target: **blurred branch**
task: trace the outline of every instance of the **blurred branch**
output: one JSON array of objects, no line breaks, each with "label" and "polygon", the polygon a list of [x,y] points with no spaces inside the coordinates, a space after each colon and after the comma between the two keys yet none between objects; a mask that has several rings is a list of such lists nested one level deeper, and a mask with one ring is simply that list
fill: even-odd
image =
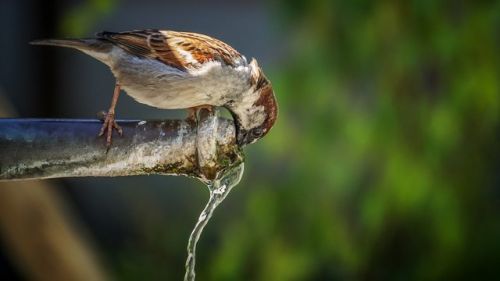
[{"label": "blurred branch", "polygon": [[88,240],[87,232],[72,215],[73,213],[59,193],[54,184],[46,181],[27,181],[23,182],[0,182],[0,231],[5,248],[14,262],[28,280],[50,281],[69,280],[81,281],[90,280],[110,280],[102,266],[93,246]]},{"label": "blurred branch", "polygon": [[235,142],[235,129],[232,121],[214,116],[205,112],[197,124],[179,120],[151,121],[118,121],[124,132],[123,137],[114,136],[111,148],[107,154],[104,139],[97,136],[101,123],[97,120],[21,119],[0,119],[0,180],[53,178],[62,177],[142,175],[146,174],[185,175],[197,178],[205,182],[214,178],[219,173],[242,159],[241,151]]}]

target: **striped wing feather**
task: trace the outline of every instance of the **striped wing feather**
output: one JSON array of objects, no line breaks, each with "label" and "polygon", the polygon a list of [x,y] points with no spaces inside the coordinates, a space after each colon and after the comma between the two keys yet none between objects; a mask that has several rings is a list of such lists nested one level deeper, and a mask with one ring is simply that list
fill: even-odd
[{"label": "striped wing feather", "polygon": [[152,29],[148,29],[115,33],[116,32],[102,32],[97,34],[97,38],[109,41],[134,55],[155,59],[181,70],[188,68],[198,68],[204,63],[210,61],[218,61],[227,65],[233,66],[243,59],[242,55],[228,45],[218,40],[208,36],[194,33],[156,30]]}]

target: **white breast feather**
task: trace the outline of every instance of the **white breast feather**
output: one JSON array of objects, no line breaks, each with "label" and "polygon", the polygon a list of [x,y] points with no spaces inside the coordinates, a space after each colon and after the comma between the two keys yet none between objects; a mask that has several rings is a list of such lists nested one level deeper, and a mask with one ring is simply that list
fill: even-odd
[{"label": "white breast feather", "polygon": [[[233,99],[239,100],[242,94],[246,93],[250,87],[249,83],[250,71],[248,64],[243,64],[237,67],[223,65],[219,62],[209,62],[204,64],[199,68],[193,68],[183,71],[158,61],[131,55],[116,46],[111,52],[108,60],[101,60],[108,65],[122,87],[127,93],[139,102],[155,107],[168,109],[187,108],[207,104],[218,106],[224,105],[228,100]],[[194,58],[188,53],[183,55],[187,60]]]}]

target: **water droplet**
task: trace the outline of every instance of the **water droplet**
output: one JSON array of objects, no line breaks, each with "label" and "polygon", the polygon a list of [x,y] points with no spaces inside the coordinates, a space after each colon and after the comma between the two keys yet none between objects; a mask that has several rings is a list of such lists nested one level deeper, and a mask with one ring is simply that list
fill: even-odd
[{"label": "water droplet", "polygon": [[219,194],[217,195],[223,194],[226,190],[226,185],[222,185],[222,186],[213,190],[214,195],[215,194]]},{"label": "water droplet", "polygon": [[201,221],[205,220],[207,216],[205,212],[202,212],[199,217],[199,221]]}]

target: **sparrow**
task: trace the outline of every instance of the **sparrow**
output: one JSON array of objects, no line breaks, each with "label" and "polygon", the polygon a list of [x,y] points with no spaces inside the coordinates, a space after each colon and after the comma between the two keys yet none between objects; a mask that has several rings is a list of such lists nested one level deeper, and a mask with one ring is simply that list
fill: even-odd
[{"label": "sparrow", "polygon": [[72,39],[47,39],[31,41],[32,45],[47,45],[74,48],[106,64],[111,70],[116,80],[112,101],[98,136],[106,135],[108,149],[111,144],[113,128],[121,135],[122,130],[115,120],[115,109],[121,89],[138,102],[161,109],[188,109],[189,118],[195,120],[197,111],[202,108],[224,107],[230,111],[235,123],[237,143],[242,146],[255,142],[267,134],[277,119],[277,103],[271,83],[253,57],[250,62],[236,50],[227,44],[209,36],[195,33],[153,29],[119,32],[101,32],[96,34],[94,38]]}]

